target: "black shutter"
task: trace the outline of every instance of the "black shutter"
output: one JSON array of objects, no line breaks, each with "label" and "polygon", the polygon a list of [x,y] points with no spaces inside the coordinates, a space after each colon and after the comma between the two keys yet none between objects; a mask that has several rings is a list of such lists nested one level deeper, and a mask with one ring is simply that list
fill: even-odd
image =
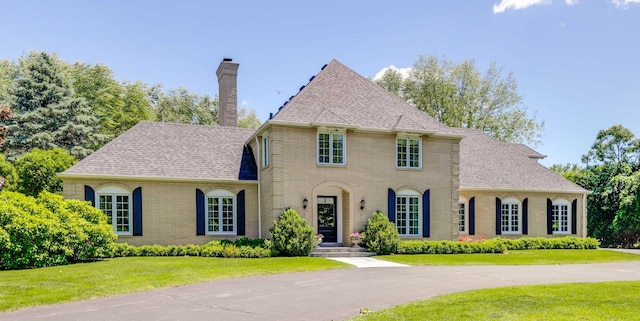
[{"label": "black shutter", "polygon": [[198,189],[196,189],[196,219],[197,231],[197,235],[205,235],[205,211],[204,204],[205,206],[204,194],[202,190]]},{"label": "black shutter", "polygon": [[395,192],[391,189],[389,187],[388,192],[388,217],[390,222],[395,223],[396,219],[395,220],[396,202],[396,196]]},{"label": "black shutter", "polygon": [[245,232],[245,191],[243,190],[237,194],[237,226],[236,224],[237,230],[237,235],[242,235],[243,237],[246,233]]},{"label": "black shutter", "polygon": [[495,221],[496,231],[496,235],[501,235],[501,200],[498,198],[496,198],[496,210]]},{"label": "black shutter", "polygon": [[551,199],[547,199],[547,234],[549,234],[549,235],[553,234],[553,204]]},{"label": "black shutter", "polygon": [[522,214],[522,231],[523,235],[527,235],[528,233],[528,198],[525,198],[523,201],[522,205],[523,209]]},{"label": "black shutter", "polygon": [[573,234],[577,234],[577,199],[574,199],[571,205],[571,233]]},{"label": "black shutter", "polygon": [[475,235],[475,197],[473,197],[469,200],[468,219],[468,231],[469,235]]},{"label": "black shutter", "polygon": [[133,236],[143,236],[142,229],[142,202],[141,187],[137,187],[133,192]]},{"label": "black shutter", "polygon": [[423,237],[429,237],[430,235],[430,190],[426,190],[423,194],[423,205],[422,203],[423,209]]},{"label": "black shutter", "polygon": [[92,206],[96,207],[95,206],[95,192],[93,188],[87,185],[85,185],[84,188],[84,195],[85,201],[90,201]]}]

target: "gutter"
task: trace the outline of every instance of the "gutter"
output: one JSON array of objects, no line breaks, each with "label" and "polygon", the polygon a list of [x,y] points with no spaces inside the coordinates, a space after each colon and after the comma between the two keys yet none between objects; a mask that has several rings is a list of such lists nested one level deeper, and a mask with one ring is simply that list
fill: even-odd
[{"label": "gutter", "polygon": [[259,140],[257,136],[254,136],[255,140],[257,149],[257,182],[258,180],[257,189],[257,200],[258,227],[258,238],[262,238],[262,234],[261,211],[261,193],[260,174],[262,165],[261,162],[261,147],[259,144]]}]

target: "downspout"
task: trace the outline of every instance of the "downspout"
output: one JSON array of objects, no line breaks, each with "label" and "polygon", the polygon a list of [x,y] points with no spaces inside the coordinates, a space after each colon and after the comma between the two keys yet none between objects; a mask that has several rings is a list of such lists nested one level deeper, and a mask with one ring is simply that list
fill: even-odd
[{"label": "downspout", "polygon": [[583,229],[582,233],[582,237],[587,237],[587,193],[583,194],[583,202],[582,200],[583,209],[582,214],[583,212],[582,225],[582,229]]},{"label": "downspout", "polygon": [[262,238],[261,221],[261,183],[260,179],[261,165],[261,146],[259,145],[259,141],[257,136],[256,135],[255,139],[258,152],[257,155],[257,169],[258,167],[257,174],[258,184],[257,189],[258,221],[258,238]]}]

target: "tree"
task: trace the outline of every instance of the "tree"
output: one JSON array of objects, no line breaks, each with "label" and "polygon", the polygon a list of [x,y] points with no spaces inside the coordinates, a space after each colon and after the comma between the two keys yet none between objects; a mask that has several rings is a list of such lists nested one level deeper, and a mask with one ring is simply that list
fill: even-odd
[{"label": "tree", "polygon": [[206,125],[212,125],[217,124],[218,119],[217,106],[217,100],[212,100],[209,95],[201,96],[189,92],[184,88],[172,89],[165,93],[160,85],[156,85],[151,88],[153,106],[156,116],[156,121]]},{"label": "tree", "polygon": [[56,148],[49,150],[41,150],[36,148],[22,156],[15,162],[15,168],[19,178],[16,190],[21,193],[36,197],[41,191],[47,191],[53,193],[62,193],[62,181],[56,174],[69,168],[77,162],[77,159],[64,149]]},{"label": "tree", "polygon": [[13,165],[9,162],[8,162],[3,154],[0,154],[0,191],[4,189],[5,190],[14,190],[17,182],[18,178],[16,171]]},{"label": "tree", "polygon": [[31,52],[28,56],[21,59],[19,72],[12,95],[12,104],[15,114],[8,127],[7,141],[3,148],[7,152],[10,159],[14,159],[18,156],[34,148],[50,149],[60,146],[80,158],[87,156],[105,138],[96,133],[97,119],[91,112],[86,100],[80,97],[74,97],[70,83],[66,81],[62,72],[62,64],[56,56],[41,52]]},{"label": "tree", "polygon": [[529,114],[518,89],[515,77],[510,72],[506,77],[502,75],[502,69],[492,63],[484,74],[477,70],[472,60],[466,60],[459,64],[455,64],[445,57],[439,59],[433,55],[420,57],[413,65],[408,77],[402,80],[402,75],[397,71],[389,69],[376,83],[448,126],[481,129],[486,133],[504,142],[517,143],[539,144],[544,125],[544,121],[537,121],[535,113]]},{"label": "tree", "polygon": [[258,118],[254,109],[248,110],[245,108],[241,108],[238,113],[238,119],[237,126],[241,128],[251,128],[256,129],[260,127],[262,123]]},{"label": "tree", "polygon": [[640,160],[640,139],[636,138],[632,132],[621,125],[615,125],[607,129],[599,131],[597,135],[596,140],[588,153],[582,156],[583,163],[609,164],[619,165],[626,164],[637,165]]},{"label": "tree", "polygon": [[8,60],[4,59],[0,61],[0,105],[4,105],[9,104],[10,100],[10,94],[11,88],[16,77],[18,72],[18,68],[17,64]]}]

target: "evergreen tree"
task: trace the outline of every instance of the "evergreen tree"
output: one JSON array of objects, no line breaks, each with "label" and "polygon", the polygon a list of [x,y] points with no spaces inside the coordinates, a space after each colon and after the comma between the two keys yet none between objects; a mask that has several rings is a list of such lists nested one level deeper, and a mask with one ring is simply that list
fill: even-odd
[{"label": "evergreen tree", "polygon": [[13,119],[9,122],[7,140],[3,147],[10,159],[14,159],[34,148],[49,149],[60,147],[65,149],[78,158],[82,158],[90,154],[93,150],[104,138],[96,133],[98,119],[92,115],[89,106],[84,98],[74,97],[70,83],[66,81],[62,72],[62,64],[55,55],[50,55],[43,52],[31,52],[27,57],[20,60],[20,69],[16,79],[11,102],[15,114]]}]

